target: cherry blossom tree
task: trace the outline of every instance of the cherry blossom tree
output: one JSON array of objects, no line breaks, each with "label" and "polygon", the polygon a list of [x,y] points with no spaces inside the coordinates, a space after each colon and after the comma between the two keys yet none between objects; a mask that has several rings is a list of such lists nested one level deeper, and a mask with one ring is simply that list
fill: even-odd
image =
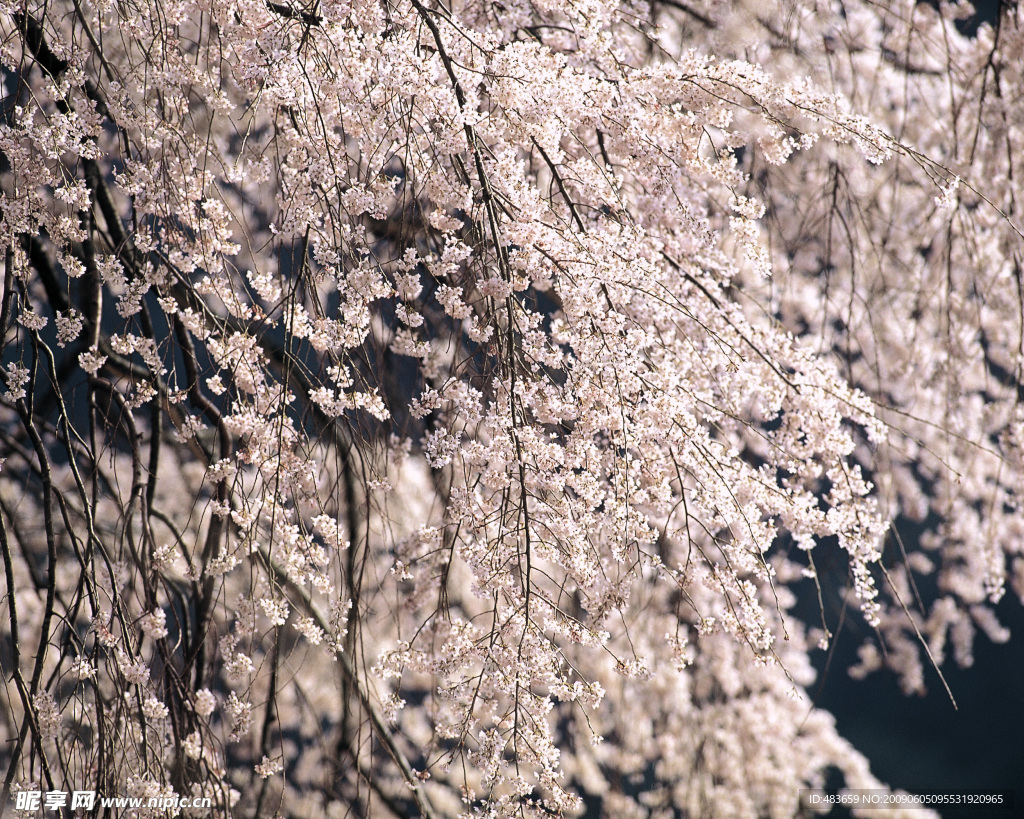
[{"label": "cherry blossom tree", "polygon": [[855,675],[887,668],[910,694],[941,684],[946,657],[969,666],[975,639],[1009,639],[992,608],[1007,591],[1024,600],[1024,298],[1018,182],[1024,175],[1024,19],[1014,3],[983,21],[967,3],[758,0],[383,1],[7,0],[0,7],[4,100],[0,139],[3,259],[0,515],[5,621],[0,626],[3,811],[23,789],[210,798],[214,816],[789,816],[810,810],[797,796],[837,769],[848,787],[884,787],[809,696],[815,652],[828,651],[844,617],[871,626]]}]

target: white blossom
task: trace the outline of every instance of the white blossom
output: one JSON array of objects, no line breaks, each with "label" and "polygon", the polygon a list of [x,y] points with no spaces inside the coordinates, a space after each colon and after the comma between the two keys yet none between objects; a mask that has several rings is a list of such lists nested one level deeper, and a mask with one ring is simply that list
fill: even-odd
[{"label": "white blossom", "polygon": [[[841,778],[847,788],[883,788],[814,699],[815,660],[851,621],[865,640],[850,674],[893,673],[906,693],[920,693],[949,662],[971,666],[979,640],[1010,640],[999,609],[1024,596],[1024,441],[1020,194],[1024,152],[1021,10],[1005,3],[984,20],[963,2],[892,4],[798,0],[505,2],[129,3],[7,4],[1,58],[19,84],[0,131],[6,281],[1,495],[9,509],[11,623],[0,622],[0,641],[15,646],[32,697],[10,697],[3,719],[31,731],[11,782],[59,782],[163,798],[182,780],[220,816],[263,800],[261,776],[281,814],[340,816],[380,802],[435,816],[575,815],[596,803],[606,815],[790,816],[799,813],[798,792]],[[62,712],[89,748],[63,742]],[[326,792],[316,774],[327,765],[337,780]]]},{"label": "white blossom", "polygon": [[77,339],[81,332],[84,322],[81,314],[75,308],[71,308],[66,312],[58,313],[55,320],[58,330],[58,342],[59,346],[63,347]]},{"label": "white blossom", "polygon": [[216,708],[216,698],[209,690],[204,688],[196,692],[194,709],[197,714],[201,716],[208,716],[212,714]]},{"label": "white blossom", "polygon": [[79,363],[82,369],[90,375],[95,376],[106,361],[107,357],[102,355],[98,355],[94,349],[80,353],[79,358]]},{"label": "white blossom", "polygon": [[144,615],[139,621],[140,627],[146,635],[155,640],[161,639],[167,636],[168,632],[166,625],[166,615],[163,609],[157,609]]}]

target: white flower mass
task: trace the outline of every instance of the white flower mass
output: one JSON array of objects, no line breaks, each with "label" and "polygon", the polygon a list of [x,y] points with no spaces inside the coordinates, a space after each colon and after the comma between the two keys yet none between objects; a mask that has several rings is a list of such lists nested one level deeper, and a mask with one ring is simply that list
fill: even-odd
[{"label": "white flower mass", "polygon": [[1009,2],[985,16],[965,2],[758,0],[459,0],[137,0],[21,0],[0,5],[4,109],[0,132],[3,382],[0,398],[0,631],[7,685],[0,706],[5,792],[52,786],[211,798],[210,816],[748,817],[801,815],[800,788],[887,788],[814,699],[815,667],[838,638],[864,641],[851,675],[892,674],[909,696],[945,683],[943,669],[971,666],[977,642],[1012,639],[994,606],[1024,599],[1024,202],[1024,11]]}]

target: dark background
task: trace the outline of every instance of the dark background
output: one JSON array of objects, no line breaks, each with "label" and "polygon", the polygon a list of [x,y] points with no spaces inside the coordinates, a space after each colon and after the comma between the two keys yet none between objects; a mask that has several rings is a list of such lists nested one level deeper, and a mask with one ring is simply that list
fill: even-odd
[{"label": "dark background", "polygon": [[[1024,608],[1014,594],[1009,591],[996,609],[1001,622],[1013,632],[1008,644],[994,645],[981,633],[976,638],[973,667],[961,669],[950,659],[941,668],[959,707],[955,710],[934,668],[925,670],[926,696],[904,696],[893,673],[882,670],[861,681],[852,679],[845,670],[855,663],[859,637],[849,633],[836,635],[836,651],[826,674],[824,652],[816,652],[814,659],[820,673],[817,704],[836,715],[838,732],[870,759],[872,772],[891,787],[913,792],[970,792],[1015,791],[1013,810],[976,809],[940,811],[944,817],[993,817],[1024,816]],[[836,809],[831,816],[849,815]]]}]

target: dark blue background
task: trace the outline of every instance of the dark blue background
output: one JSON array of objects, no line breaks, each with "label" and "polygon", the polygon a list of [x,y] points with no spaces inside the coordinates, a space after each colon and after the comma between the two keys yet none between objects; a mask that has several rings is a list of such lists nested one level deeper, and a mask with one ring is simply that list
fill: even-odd
[{"label": "dark blue background", "polygon": [[976,637],[974,666],[960,670],[950,659],[941,667],[958,705],[955,711],[934,669],[926,669],[927,696],[904,696],[892,672],[878,671],[861,682],[850,678],[846,671],[855,661],[859,638],[849,633],[837,635],[835,655],[828,673],[824,674],[825,655],[814,657],[822,674],[818,704],[835,714],[839,732],[870,759],[873,774],[891,786],[911,792],[1015,791],[1014,810],[941,810],[943,817],[991,817],[1024,816],[1024,608],[1010,591],[996,609],[1002,622],[1010,628],[1013,636],[1008,644],[994,645],[981,633]]}]

